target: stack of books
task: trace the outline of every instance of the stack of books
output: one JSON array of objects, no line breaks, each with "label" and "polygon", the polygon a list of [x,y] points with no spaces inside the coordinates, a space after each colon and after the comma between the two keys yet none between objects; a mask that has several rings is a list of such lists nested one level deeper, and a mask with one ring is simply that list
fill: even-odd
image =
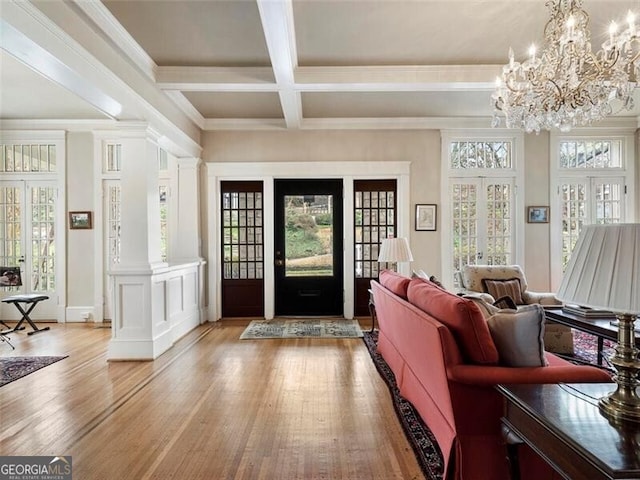
[{"label": "stack of books", "polygon": [[562,308],[563,312],[585,317],[598,317],[600,318],[607,317],[615,318],[615,314],[609,311],[597,309],[576,305],[565,304]]}]

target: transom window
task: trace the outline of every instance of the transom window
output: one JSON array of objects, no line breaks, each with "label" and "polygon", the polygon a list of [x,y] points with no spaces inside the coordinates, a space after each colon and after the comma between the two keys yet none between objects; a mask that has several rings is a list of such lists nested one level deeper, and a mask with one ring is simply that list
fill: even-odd
[{"label": "transom window", "polygon": [[42,144],[36,145],[6,145],[0,144],[0,172],[57,172],[56,149],[55,145]]},{"label": "transom window", "polygon": [[454,141],[450,143],[449,152],[450,168],[455,169],[474,169],[479,168],[486,169],[508,169],[512,168],[512,146],[510,141]]},{"label": "transom window", "polygon": [[559,143],[559,167],[562,169],[599,169],[622,168],[621,141],[617,141],[602,139],[581,139],[579,140],[564,140]]}]

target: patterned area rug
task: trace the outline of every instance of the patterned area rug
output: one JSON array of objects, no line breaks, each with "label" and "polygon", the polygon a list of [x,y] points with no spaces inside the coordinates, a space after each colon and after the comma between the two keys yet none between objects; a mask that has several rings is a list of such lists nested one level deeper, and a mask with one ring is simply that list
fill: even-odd
[{"label": "patterned area rug", "polygon": [[364,337],[357,320],[333,319],[275,319],[273,320],[255,320],[250,323],[241,335],[240,339],[294,338],[303,338],[307,337],[322,338],[353,338]]},{"label": "patterned area rug", "polygon": [[[435,438],[428,427],[424,424],[412,405],[400,395],[395,382],[395,376],[377,350],[377,343],[378,331],[364,333],[364,341],[379,372],[389,387],[396,412],[426,478],[430,480],[441,480],[443,476],[443,464],[442,455]],[[596,365],[597,359],[597,345],[595,336],[573,330],[575,355],[571,360],[577,363],[586,363]],[[605,357],[611,356],[614,343],[605,339],[604,348]],[[607,364],[605,359],[604,365],[605,369]]]},{"label": "patterned area rug", "polygon": [[[573,330],[574,346],[574,357],[568,358],[579,363],[585,363],[592,364],[597,366],[597,341],[596,337],[587,333],[575,330]],[[603,346],[603,354],[604,358],[602,367],[611,369],[611,365],[609,365],[608,360],[614,352],[615,342],[605,339]]]},{"label": "patterned area rug", "polygon": [[47,366],[68,357],[66,356],[17,356],[15,357],[0,357],[0,387],[25,376]]},{"label": "patterned area rug", "polygon": [[395,409],[406,435],[413,449],[419,464],[426,478],[430,480],[441,480],[443,476],[443,458],[435,438],[428,427],[423,422],[411,403],[401,396],[397,387],[394,374],[377,350],[378,331],[364,333],[364,341],[376,367],[389,388]]}]

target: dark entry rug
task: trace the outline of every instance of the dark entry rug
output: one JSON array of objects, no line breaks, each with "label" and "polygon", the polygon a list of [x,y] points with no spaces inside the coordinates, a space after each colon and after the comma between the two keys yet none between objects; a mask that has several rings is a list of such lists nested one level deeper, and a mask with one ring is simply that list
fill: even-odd
[{"label": "dark entry rug", "polygon": [[247,339],[299,338],[313,337],[318,338],[356,338],[364,336],[357,320],[335,319],[274,319],[272,320],[255,320],[250,323],[240,336],[240,340]]},{"label": "dark entry rug", "polygon": [[68,357],[66,356],[17,356],[15,357],[0,357],[0,387],[25,376],[47,366]]},{"label": "dark entry rug", "polygon": [[430,430],[424,423],[410,402],[403,398],[400,394],[393,373],[383,358],[377,351],[378,331],[364,333],[364,341],[376,367],[389,388],[395,409],[404,431],[412,447],[416,457],[425,477],[430,480],[441,480],[443,476],[443,461],[442,454],[433,435]]}]

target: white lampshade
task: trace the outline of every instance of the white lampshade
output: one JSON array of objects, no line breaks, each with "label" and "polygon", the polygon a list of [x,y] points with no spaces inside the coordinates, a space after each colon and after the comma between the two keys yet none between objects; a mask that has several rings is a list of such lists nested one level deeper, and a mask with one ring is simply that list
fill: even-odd
[{"label": "white lampshade", "polygon": [[413,261],[412,254],[407,239],[402,237],[397,238],[387,238],[382,240],[378,260],[378,262],[409,262]]},{"label": "white lampshade", "polygon": [[559,299],[566,303],[610,311],[614,313],[640,315],[640,224],[613,224],[611,225],[589,225],[584,227],[573,251],[557,295]]}]

